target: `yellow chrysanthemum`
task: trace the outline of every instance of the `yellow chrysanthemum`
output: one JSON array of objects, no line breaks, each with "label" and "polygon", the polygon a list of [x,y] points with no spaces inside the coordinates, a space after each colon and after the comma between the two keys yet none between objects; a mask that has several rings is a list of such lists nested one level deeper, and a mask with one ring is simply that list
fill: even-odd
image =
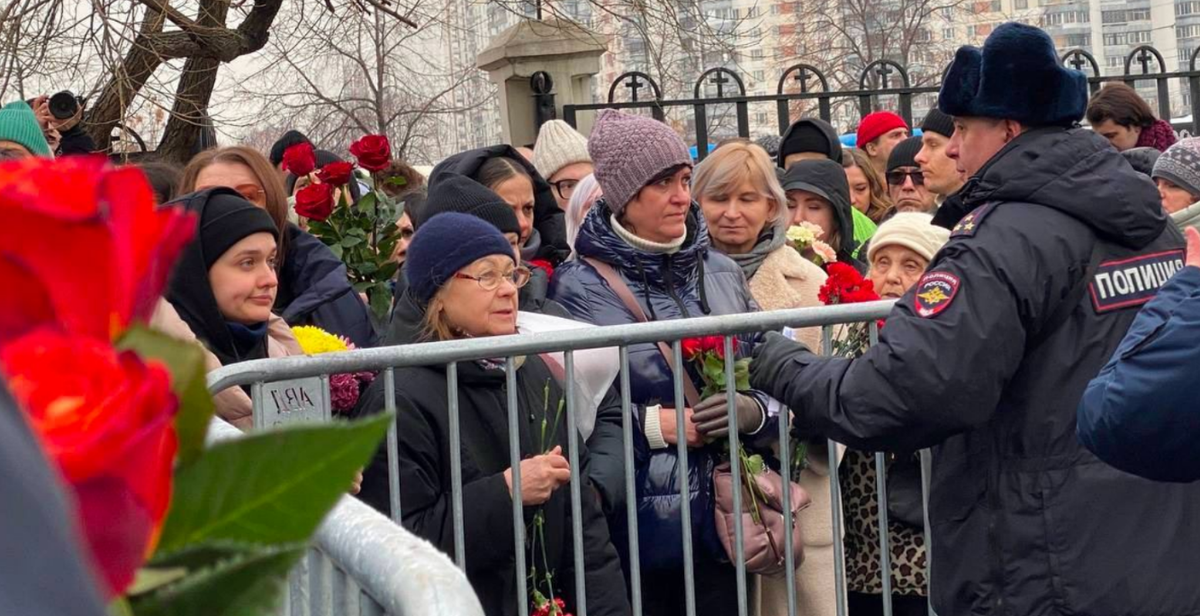
[{"label": "yellow chrysanthemum", "polygon": [[315,326],[299,326],[291,328],[302,350],[308,355],[313,355],[350,350],[348,346],[342,339]]}]

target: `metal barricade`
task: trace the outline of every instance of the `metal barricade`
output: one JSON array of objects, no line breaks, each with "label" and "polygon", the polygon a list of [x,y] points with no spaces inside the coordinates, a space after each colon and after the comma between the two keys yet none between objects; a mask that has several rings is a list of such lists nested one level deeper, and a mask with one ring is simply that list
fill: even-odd
[{"label": "metal barricade", "polygon": [[[891,301],[688,319],[476,339],[448,341],[361,350],[310,357],[294,357],[246,362],[211,372],[208,381],[212,392],[236,385],[251,385],[259,393],[264,383],[370,370],[382,372],[387,410],[395,410],[396,367],[446,365],[452,489],[452,514],[455,562],[463,571],[470,556],[464,544],[461,434],[458,401],[458,364],[479,359],[505,358],[513,494],[521,494],[519,425],[521,414],[517,408],[517,357],[563,351],[567,429],[571,469],[580,469],[576,423],[574,351],[618,347],[620,367],[617,386],[621,394],[621,405],[629,554],[640,555],[632,426],[634,419],[630,391],[629,346],[670,340],[675,366],[684,366],[681,340],[699,336],[722,336],[726,351],[732,351],[732,336],[792,328],[823,327],[825,348],[829,350],[833,325],[868,322],[872,345],[878,337],[875,321],[888,315]],[[837,445],[829,441],[829,460],[838,616],[847,614],[845,555],[841,539],[845,526],[837,468],[839,463]],[[573,472],[569,483],[575,578],[572,582],[579,600],[573,614],[587,616],[582,543],[581,485],[578,474]],[[875,455],[885,614],[892,614],[885,453]],[[683,506],[682,517],[685,595],[682,599],[688,616],[696,614],[692,520],[689,507]],[[517,597],[527,597],[526,579],[524,508],[520,498],[512,498]],[[735,562],[740,616],[750,614],[741,516],[734,516],[734,537],[739,548]],[[387,441],[392,514],[398,524],[402,518],[397,461],[398,438],[394,424]],[[731,452],[738,447],[732,352],[725,353]],[[630,558],[628,575],[633,614],[643,614],[640,559]],[[789,448],[790,412],[779,415],[780,462],[786,476],[791,465]],[[685,439],[677,439],[680,496],[688,502],[688,450]],[[738,455],[730,458],[735,510],[740,510],[742,490]],[[797,616],[795,575],[787,575],[788,616]],[[929,454],[922,451],[922,490],[927,505]],[[784,507],[785,545],[791,545],[793,521],[790,507]],[[675,400],[685,400],[681,370],[674,373]],[[677,404],[677,425],[685,425],[684,404]],[[530,602],[522,600],[517,611],[522,616],[529,616]],[[789,482],[783,481],[783,502],[789,502]],[[788,571],[796,569],[789,549],[786,558]],[[932,553],[926,519],[925,546]],[[339,561],[342,566],[352,566],[352,561]]]},{"label": "metal barricade", "polygon": [[[348,496],[342,498],[321,524],[306,555],[290,574],[281,606],[277,613],[283,616],[362,616],[420,614],[483,616],[483,610],[464,573],[431,544],[407,531],[356,499]],[[243,433],[221,419],[214,419],[209,426],[209,443],[239,438]]]}]

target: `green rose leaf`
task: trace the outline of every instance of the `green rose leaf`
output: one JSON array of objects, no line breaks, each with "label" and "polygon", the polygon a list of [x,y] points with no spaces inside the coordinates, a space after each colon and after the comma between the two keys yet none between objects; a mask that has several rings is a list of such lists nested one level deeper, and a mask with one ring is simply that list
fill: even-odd
[{"label": "green rose leaf", "polygon": [[191,464],[200,454],[203,449],[209,423],[214,413],[214,405],[206,385],[207,368],[203,349],[198,342],[190,342],[179,340],[140,325],[135,325],[126,331],[118,343],[117,349],[134,351],[145,360],[156,360],[164,364],[171,373],[172,389],[179,400],[179,409],[174,421],[178,444],[177,458],[181,467]]},{"label": "green rose leaf", "polygon": [[148,594],[136,597],[131,602],[135,616],[222,616],[266,614],[277,605],[289,571],[305,551],[304,543],[272,547],[261,547],[252,553],[230,559],[211,568],[190,573],[182,579]]},{"label": "green rose leaf", "polygon": [[214,445],[191,465],[177,470],[171,504],[157,550],[166,553],[205,542],[217,540],[272,544],[300,542],[307,540],[327,513],[350,486],[355,474],[367,464],[388,429],[393,417],[385,414],[367,420],[264,431]]}]

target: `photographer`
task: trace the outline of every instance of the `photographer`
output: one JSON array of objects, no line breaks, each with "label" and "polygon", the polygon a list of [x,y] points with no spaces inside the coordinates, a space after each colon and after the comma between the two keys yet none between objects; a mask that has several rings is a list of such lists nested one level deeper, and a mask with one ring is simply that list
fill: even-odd
[{"label": "photographer", "polygon": [[32,100],[30,104],[33,108],[47,141],[57,156],[93,153],[96,149],[95,141],[82,128],[81,121],[86,101],[69,91],[62,91],[51,96],[42,95]]}]

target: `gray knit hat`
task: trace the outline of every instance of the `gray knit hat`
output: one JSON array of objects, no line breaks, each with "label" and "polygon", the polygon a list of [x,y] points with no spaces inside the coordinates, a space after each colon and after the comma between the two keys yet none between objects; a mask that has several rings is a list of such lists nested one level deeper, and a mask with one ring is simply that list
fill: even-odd
[{"label": "gray knit hat", "polygon": [[595,167],[594,174],[604,193],[606,203],[613,214],[620,216],[626,206],[648,182],[667,169],[680,165],[691,166],[693,162],[687,147],[670,126],[648,117],[633,115],[607,108],[598,115],[587,145]]},{"label": "gray knit hat", "polygon": [[1153,168],[1152,178],[1162,178],[1185,190],[1191,195],[1200,197],[1200,137],[1191,137],[1179,141],[1166,150],[1158,159]]},{"label": "gray knit hat", "polygon": [[564,120],[551,120],[543,124],[534,147],[533,163],[539,175],[549,181],[552,176],[566,166],[577,163],[588,163],[592,162],[588,152],[587,140]]}]

